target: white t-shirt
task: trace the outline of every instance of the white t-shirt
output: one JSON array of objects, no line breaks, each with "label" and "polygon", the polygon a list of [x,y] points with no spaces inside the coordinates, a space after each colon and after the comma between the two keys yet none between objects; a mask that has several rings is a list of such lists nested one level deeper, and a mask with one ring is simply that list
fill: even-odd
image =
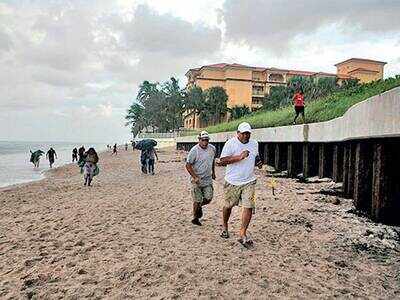
[{"label": "white t-shirt", "polygon": [[221,158],[229,156],[235,156],[241,154],[245,150],[249,150],[249,156],[243,160],[226,166],[225,180],[229,183],[233,185],[241,185],[249,183],[256,180],[254,172],[255,164],[255,159],[258,154],[258,142],[250,139],[248,143],[244,144],[239,141],[237,137],[235,137],[228,140],[225,144],[222,150]]}]

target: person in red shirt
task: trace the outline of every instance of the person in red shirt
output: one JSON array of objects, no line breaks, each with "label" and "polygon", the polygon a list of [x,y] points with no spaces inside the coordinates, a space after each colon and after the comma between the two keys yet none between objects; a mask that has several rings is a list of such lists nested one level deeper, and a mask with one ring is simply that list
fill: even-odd
[{"label": "person in red shirt", "polygon": [[296,115],[295,116],[293,123],[295,126],[297,117],[301,114],[303,119],[303,123],[305,123],[304,103],[304,95],[301,89],[298,89],[295,93],[293,97],[293,101]]}]

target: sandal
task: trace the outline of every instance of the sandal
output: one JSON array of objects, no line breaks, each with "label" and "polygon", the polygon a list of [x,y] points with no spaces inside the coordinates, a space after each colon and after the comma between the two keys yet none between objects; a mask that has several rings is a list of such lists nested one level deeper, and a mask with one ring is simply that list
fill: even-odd
[{"label": "sandal", "polygon": [[245,236],[245,237],[238,239],[238,242],[247,249],[249,249],[253,248],[254,244],[253,241]]},{"label": "sandal", "polygon": [[229,238],[229,234],[227,230],[223,230],[221,234],[220,233],[220,237],[225,238],[225,239]]}]

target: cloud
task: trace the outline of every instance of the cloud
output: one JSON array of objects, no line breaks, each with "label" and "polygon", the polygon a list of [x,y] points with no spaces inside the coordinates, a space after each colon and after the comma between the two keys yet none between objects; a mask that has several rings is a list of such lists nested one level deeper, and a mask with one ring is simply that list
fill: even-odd
[{"label": "cloud", "polygon": [[0,29],[0,54],[3,52],[9,51],[11,49],[12,43],[10,36],[1,28]]},{"label": "cloud", "polygon": [[221,11],[221,16],[226,26],[226,40],[238,43],[243,43],[253,46],[266,48],[278,53],[284,50],[288,50],[289,46],[302,47],[306,45],[289,45],[296,36],[315,33],[322,27],[335,25],[342,34],[357,38],[357,34],[363,33],[376,34],[391,32],[398,32],[400,25],[398,14],[400,10],[400,1],[394,0],[381,1],[377,0],[356,0],[352,1],[342,0],[331,1],[307,0],[300,1],[282,0],[249,0],[245,1],[235,0],[226,0]]},{"label": "cloud", "polygon": [[219,28],[210,28],[200,23],[194,24],[169,14],[159,14],[152,10],[146,5],[139,5],[136,9],[132,21],[124,24],[123,29],[123,37],[128,47],[133,50],[143,54],[164,53],[172,57],[189,56],[198,56],[199,54],[212,53],[219,50],[221,42],[221,32]]}]

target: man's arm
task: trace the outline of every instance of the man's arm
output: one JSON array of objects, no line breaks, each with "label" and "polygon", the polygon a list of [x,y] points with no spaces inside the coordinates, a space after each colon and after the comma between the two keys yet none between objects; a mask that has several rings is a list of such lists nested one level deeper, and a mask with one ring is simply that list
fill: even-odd
[{"label": "man's arm", "polygon": [[249,156],[249,152],[248,150],[244,150],[241,154],[237,155],[233,155],[220,158],[220,160],[218,164],[216,165],[222,166],[226,166],[226,165],[235,163],[240,161],[248,157]]},{"label": "man's arm", "polygon": [[262,168],[263,164],[263,163],[259,155],[257,155],[255,159],[255,165],[260,169]]},{"label": "man's arm", "polygon": [[216,179],[215,170],[215,160],[214,158],[212,165],[212,179],[215,180]]},{"label": "man's arm", "polygon": [[154,153],[157,160],[158,162],[158,156],[156,150],[154,148]]},{"label": "man's arm", "polygon": [[186,163],[186,169],[193,179],[193,182],[197,184],[200,180],[200,179],[196,174],[193,169],[192,164],[188,163]]}]

